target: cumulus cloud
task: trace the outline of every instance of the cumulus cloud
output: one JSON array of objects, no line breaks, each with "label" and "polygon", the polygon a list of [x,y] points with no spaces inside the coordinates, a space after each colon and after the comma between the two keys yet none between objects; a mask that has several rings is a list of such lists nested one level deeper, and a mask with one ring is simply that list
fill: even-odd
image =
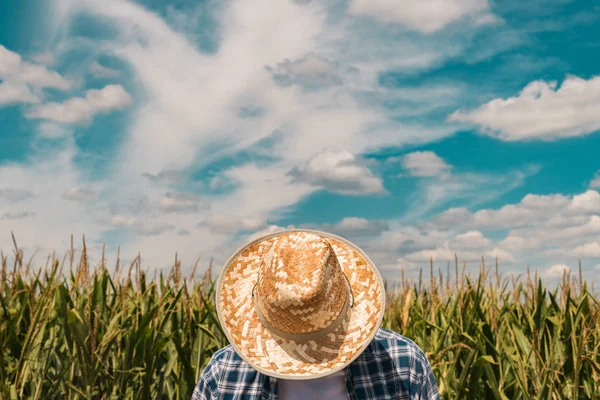
[{"label": "cumulus cloud", "polygon": [[453,238],[449,243],[450,248],[458,250],[464,249],[471,250],[476,250],[488,247],[492,244],[492,241],[485,237],[481,232],[477,231],[469,231],[463,234],[460,234]]},{"label": "cumulus cloud", "polygon": [[[465,208],[453,208],[433,217],[423,225],[429,229],[447,229],[448,235],[465,230],[470,231],[503,233],[489,244],[488,248],[494,246],[513,255],[516,260],[536,264],[546,262],[549,258],[556,262],[570,263],[575,259],[581,259],[588,263],[600,261],[600,246],[596,239],[600,233],[600,197],[598,192],[589,190],[583,193],[570,196],[560,194],[548,195],[527,195],[518,203],[506,205],[498,209],[483,209],[473,212]],[[472,243],[476,243],[478,234],[471,234]],[[450,248],[456,239],[461,238],[460,234],[454,239],[450,240]]]},{"label": "cumulus cloud", "polygon": [[5,82],[0,83],[0,106],[10,105],[14,104],[23,103],[35,103],[39,102],[39,98],[33,94],[29,86],[25,83],[19,82],[3,81]]},{"label": "cumulus cloud", "polygon": [[515,259],[512,254],[503,249],[495,248],[490,250],[480,251],[455,251],[446,247],[438,247],[433,249],[420,251],[404,255],[397,260],[399,266],[407,268],[424,267],[431,261],[444,264],[454,261],[456,256],[460,261],[467,261],[472,264],[476,265],[480,263],[481,257],[487,258],[488,262],[497,258],[499,263],[505,265],[514,263]]},{"label": "cumulus cloud", "polygon": [[159,206],[161,211],[168,213],[193,213],[197,212],[202,208],[207,208],[208,205],[202,201],[199,197],[191,194],[184,194],[166,193],[160,200]]},{"label": "cumulus cloud", "polygon": [[557,82],[534,81],[528,84],[518,96],[505,99],[496,99],[471,111],[456,111],[449,117],[450,121],[473,123],[480,126],[483,133],[505,141],[538,140],[555,140],[563,138],[587,135],[600,129],[600,77],[594,77],[587,80],[574,76],[568,76],[559,87]]},{"label": "cumulus cloud", "polygon": [[572,270],[571,269],[570,267],[564,264],[555,264],[543,271],[542,272],[542,276],[548,278],[558,278],[562,277],[564,273],[568,273]]},{"label": "cumulus cloud", "polygon": [[98,61],[94,61],[88,68],[89,72],[96,78],[113,78],[119,76],[119,71],[101,65]]},{"label": "cumulus cloud", "polygon": [[253,241],[261,237],[279,232],[288,229],[292,229],[296,228],[292,225],[285,227],[280,226],[276,225],[269,225],[257,231],[252,233],[244,238],[244,243]]},{"label": "cumulus cloud", "polygon": [[[516,260],[513,254],[500,246],[481,232],[477,231],[464,231],[460,229],[452,231],[440,231],[433,229],[420,231],[413,228],[404,228],[397,230],[392,228],[389,235],[384,235],[379,241],[397,244],[381,253],[382,260],[388,260],[383,262],[388,270],[403,268],[411,269],[428,267],[430,260],[439,265],[454,261],[456,255],[461,263],[466,261],[473,265],[479,265],[482,256],[490,262],[496,259],[503,265],[515,264]],[[389,260],[395,256],[397,258],[396,263],[389,264]]]},{"label": "cumulus cloud", "polygon": [[200,225],[208,228],[212,232],[224,234],[231,234],[240,231],[256,231],[266,227],[266,221],[260,218],[254,217],[241,217],[233,215],[208,215]]},{"label": "cumulus cloud", "polygon": [[491,209],[483,209],[473,213],[464,208],[452,208],[432,218],[432,224],[439,227],[446,227],[450,228],[455,226],[479,228],[519,228],[537,224],[542,220],[548,220],[567,209],[580,210],[582,206],[577,206],[573,204],[586,203],[583,199],[594,196],[586,194],[578,195],[570,199],[566,196],[558,194],[554,195],[540,195],[528,194],[519,203],[506,205],[497,210]]},{"label": "cumulus cloud", "polygon": [[594,258],[600,258],[600,242],[591,242],[583,245],[578,246],[573,249],[571,253],[572,255],[577,257]]},{"label": "cumulus cloud", "polygon": [[81,201],[83,202],[92,200],[97,197],[97,193],[91,190],[84,188],[78,187],[74,187],[64,192],[63,197],[70,200],[77,201]]},{"label": "cumulus cloud", "polygon": [[575,213],[580,214],[589,214],[600,213],[600,193],[593,190],[589,190],[584,193],[579,195],[575,195],[569,205],[569,209]]},{"label": "cumulus cloud", "polygon": [[50,102],[34,107],[31,111],[26,114],[27,118],[36,119],[43,119],[65,124],[72,124],[89,123],[96,114],[107,113],[111,111],[128,107],[132,102],[132,98],[121,85],[108,85],[101,89],[92,89],[87,91],[85,97],[77,97],[69,99],[62,103]]},{"label": "cumulus cloud", "polygon": [[397,0],[351,0],[348,11],[352,14],[369,16],[386,23],[398,23],[410,29],[429,34],[440,30],[453,22],[467,18],[471,18],[476,24],[486,24],[495,22],[499,19],[489,11],[489,4],[487,0],[435,0],[425,1]]},{"label": "cumulus cloud", "polygon": [[505,205],[498,209],[482,209],[472,213],[466,208],[454,208],[424,221],[411,224],[389,221],[390,229],[370,238],[361,239],[361,243],[389,275],[403,269],[427,268],[430,258],[440,268],[448,261],[453,261],[456,253],[460,262],[465,261],[472,265],[478,265],[482,256],[490,262],[497,258],[501,265],[547,265],[552,260],[551,268],[541,271],[543,277],[549,279],[561,276],[565,265],[582,260],[584,272],[600,261],[600,243],[597,239],[600,234],[600,210],[597,203],[598,192],[592,191],[569,196],[560,194],[546,195],[527,194],[519,203]]},{"label": "cumulus cloud", "polygon": [[9,82],[15,84],[26,84],[33,89],[52,88],[60,90],[69,90],[72,86],[72,82],[62,77],[59,73],[47,69],[44,65],[40,65],[24,61],[18,53],[12,51],[1,45],[0,46],[0,79],[5,82]]},{"label": "cumulus cloud", "polygon": [[421,152],[413,152],[405,155],[400,158],[403,168],[408,171],[410,175],[420,177],[428,177],[441,176],[447,174],[451,170],[452,166],[446,163],[445,161],[432,151],[425,151]]},{"label": "cumulus cloud", "polygon": [[15,188],[10,188],[6,187],[4,188],[0,188],[0,199],[5,199],[11,201],[18,201],[28,199],[33,197],[33,193],[29,189]]},{"label": "cumulus cloud", "polygon": [[288,173],[295,181],[304,183],[342,194],[359,195],[385,193],[382,180],[376,176],[352,154],[346,151],[328,148],[321,152],[316,154],[300,166],[292,169]]}]

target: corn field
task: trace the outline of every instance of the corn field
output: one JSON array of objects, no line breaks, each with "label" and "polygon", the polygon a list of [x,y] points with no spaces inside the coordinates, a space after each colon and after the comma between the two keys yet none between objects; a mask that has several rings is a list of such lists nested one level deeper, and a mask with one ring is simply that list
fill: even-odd
[{"label": "corn field", "polygon": [[[90,268],[84,242],[81,257],[74,261],[73,250],[63,261],[51,259],[40,269],[25,262],[21,251],[15,250],[14,262],[9,265],[7,256],[1,255],[0,288],[0,399],[189,399],[201,371],[215,351],[228,343],[215,316],[214,283],[209,270],[202,279],[194,279],[195,269],[190,276],[182,277],[181,264],[177,259],[169,275],[150,278],[142,268],[139,257],[129,265],[119,265],[110,273],[103,256],[97,267]],[[403,279],[397,286],[387,288],[387,308],[383,326],[413,339],[426,352],[434,371],[442,399],[600,399],[600,309],[597,298],[582,279],[565,275],[557,288],[549,290],[536,275],[502,278],[497,265],[489,269],[483,262],[477,277],[467,276],[456,261],[454,276],[431,273],[427,285]]]}]

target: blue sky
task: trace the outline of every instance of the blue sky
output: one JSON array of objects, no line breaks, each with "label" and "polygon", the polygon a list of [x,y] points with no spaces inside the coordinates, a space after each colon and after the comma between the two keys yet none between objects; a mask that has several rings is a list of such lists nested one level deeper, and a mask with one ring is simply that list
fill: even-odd
[{"label": "blue sky", "polygon": [[168,267],[176,253],[189,268],[199,256],[221,262],[242,243],[259,234],[289,227],[310,227],[343,235],[365,249],[388,279],[415,274],[432,260],[442,269],[455,253],[474,267],[482,255],[490,264],[497,257],[504,273],[521,273],[529,265],[551,280],[581,262],[586,276],[593,280],[600,270],[600,66],[600,7],[573,0],[538,1],[436,0],[427,4],[411,0],[312,0],[153,1],[104,0],[0,1],[0,233],[0,248],[10,254],[12,230],[26,252],[66,251],[71,235],[85,235],[89,248],[98,254],[104,242],[113,257],[119,244],[126,259],[140,254],[149,269]]}]

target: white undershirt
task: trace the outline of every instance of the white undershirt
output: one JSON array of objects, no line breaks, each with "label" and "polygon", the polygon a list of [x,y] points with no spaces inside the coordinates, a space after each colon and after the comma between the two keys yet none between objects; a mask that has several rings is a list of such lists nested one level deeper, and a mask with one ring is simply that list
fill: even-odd
[{"label": "white undershirt", "polygon": [[345,370],[343,369],[333,374],[322,378],[306,380],[292,380],[278,379],[278,396],[280,400],[313,400],[321,398],[329,400],[349,400],[345,377]]}]

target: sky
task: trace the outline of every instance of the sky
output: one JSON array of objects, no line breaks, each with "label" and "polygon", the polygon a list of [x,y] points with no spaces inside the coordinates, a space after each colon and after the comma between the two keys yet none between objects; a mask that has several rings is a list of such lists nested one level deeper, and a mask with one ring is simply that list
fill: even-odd
[{"label": "sky", "polygon": [[528,266],[550,281],[560,279],[564,271],[577,271],[580,260],[585,278],[600,281],[600,7],[583,0],[429,0],[219,0],[0,0],[0,249],[10,258],[13,232],[20,247],[40,265],[52,251],[64,256],[70,247],[71,234],[79,250],[84,234],[91,260],[99,260],[104,245],[108,259],[132,260],[140,253],[144,269],[168,271],[176,255],[187,272],[200,257],[200,270],[206,269],[212,256],[217,270],[238,247],[259,235],[287,228],[319,229],[340,235],[361,246],[388,280],[417,276],[420,268],[428,272],[430,263],[444,271],[455,256],[475,269],[481,261],[498,265],[503,274],[522,274]]}]

